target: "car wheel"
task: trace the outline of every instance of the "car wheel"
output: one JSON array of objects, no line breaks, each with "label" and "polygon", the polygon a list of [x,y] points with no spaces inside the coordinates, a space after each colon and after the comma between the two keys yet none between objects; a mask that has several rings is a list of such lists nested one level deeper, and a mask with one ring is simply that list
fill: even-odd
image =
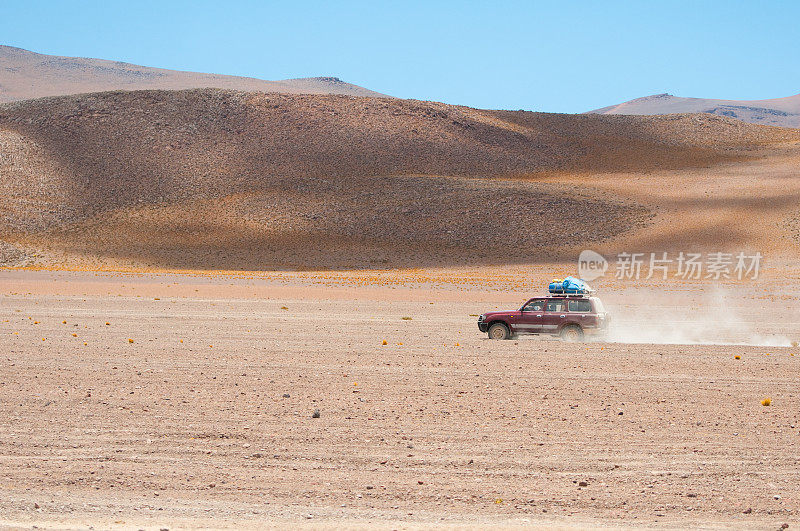
[{"label": "car wheel", "polygon": [[502,340],[509,339],[511,335],[510,331],[506,325],[502,323],[493,323],[489,328],[487,333],[490,339],[497,340]]},{"label": "car wheel", "polygon": [[560,336],[563,341],[572,342],[578,342],[583,341],[584,337],[583,330],[579,326],[575,325],[566,325],[561,331]]}]

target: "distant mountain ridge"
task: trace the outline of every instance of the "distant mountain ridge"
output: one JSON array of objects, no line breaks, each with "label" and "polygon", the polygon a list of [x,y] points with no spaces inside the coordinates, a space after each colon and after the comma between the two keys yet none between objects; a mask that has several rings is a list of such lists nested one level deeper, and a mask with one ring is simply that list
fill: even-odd
[{"label": "distant mountain ridge", "polygon": [[315,77],[272,81],[253,78],[172,70],[148,67],[122,62],[99,59],[45,55],[14,47],[0,45],[0,103],[44,97],[118,90],[137,90],[150,89],[173,90],[197,88],[219,88],[246,91],[273,92],[293,94],[334,94],[367,97],[390,97],[346,82],[336,77]]},{"label": "distant mountain ridge", "polygon": [[657,94],[590,111],[584,114],[656,115],[682,113],[707,113],[734,118],[751,123],[784,127],[800,128],[800,94],[782,98],[762,100],[729,100],[677,97],[669,94]]}]

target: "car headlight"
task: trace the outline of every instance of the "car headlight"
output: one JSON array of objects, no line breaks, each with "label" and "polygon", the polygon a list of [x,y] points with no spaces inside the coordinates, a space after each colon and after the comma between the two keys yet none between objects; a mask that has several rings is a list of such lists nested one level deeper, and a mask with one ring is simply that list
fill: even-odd
[{"label": "car headlight", "polygon": [[478,319],[479,322],[485,320],[485,314],[481,314]]}]

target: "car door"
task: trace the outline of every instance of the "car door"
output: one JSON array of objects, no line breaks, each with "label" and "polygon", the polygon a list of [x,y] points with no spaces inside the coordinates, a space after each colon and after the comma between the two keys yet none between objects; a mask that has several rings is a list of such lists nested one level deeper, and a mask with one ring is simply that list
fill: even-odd
[{"label": "car door", "polygon": [[523,306],[519,321],[516,326],[518,333],[542,333],[542,323],[546,299],[532,299]]},{"label": "car door", "polygon": [[542,331],[546,333],[557,333],[557,332],[561,325],[566,319],[566,313],[565,300],[558,298],[551,298],[546,300],[545,310],[542,319]]}]

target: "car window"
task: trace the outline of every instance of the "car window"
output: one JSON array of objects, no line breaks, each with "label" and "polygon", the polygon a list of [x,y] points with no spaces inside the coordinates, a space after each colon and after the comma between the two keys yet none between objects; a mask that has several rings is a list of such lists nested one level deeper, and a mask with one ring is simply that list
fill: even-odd
[{"label": "car window", "polygon": [[545,301],[542,299],[537,299],[529,302],[523,309],[523,311],[543,311]]},{"label": "car window", "polygon": [[553,300],[548,300],[546,306],[546,311],[551,312],[564,312],[564,300],[555,299]]},{"label": "car window", "polygon": [[579,299],[575,300],[568,300],[568,307],[570,312],[592,312],[592,306],[590,301],[586,299]]}]

